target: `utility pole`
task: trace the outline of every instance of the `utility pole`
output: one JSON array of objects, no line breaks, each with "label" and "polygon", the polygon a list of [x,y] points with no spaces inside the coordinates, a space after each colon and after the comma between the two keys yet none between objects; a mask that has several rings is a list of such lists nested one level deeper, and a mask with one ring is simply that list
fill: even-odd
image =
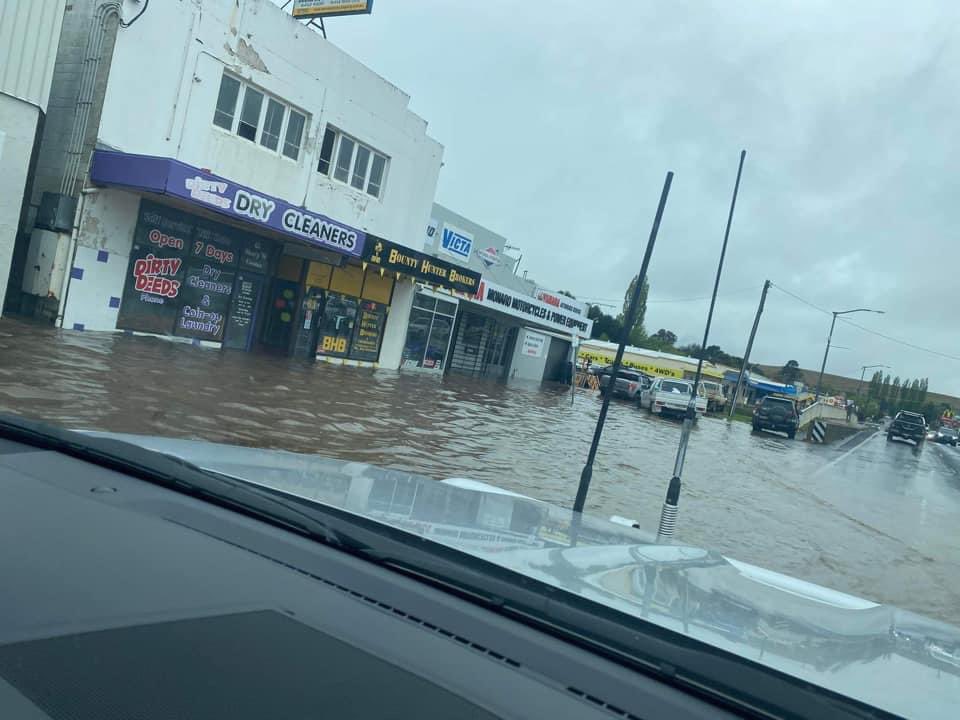
[{"label": "utility pole", "polygon": [[848,310],[832,312],[832,320],[826,346],[821,368],[819,373],[815,397],[815,402],[819,401],[824,373],[832,340],[832,336],[838,315],[843,315],[861,312],[867,312],[879,314],[886,314],[881,310],[865,308],[856,308]]},{"label": "utility pole", "polygon": [[877,365],[872,365],[862,366],[861,371],[861,375],[860,379],[858,383],[856,395],[859,399],[861,387],[864,379],[866,369],[883,368],[889,368],[890,366],[879,364]]},{"label": "utility pole", "polygon": [[761,297],[749,337],[744,356],[735,391],[732,398],[729,411],[728,420],[732,419],[738,397],[740,393],[744,380],[745,373],[748,366],[753,344],[765,303],[768,291],[772,283],[767,279],[763,286]]}]

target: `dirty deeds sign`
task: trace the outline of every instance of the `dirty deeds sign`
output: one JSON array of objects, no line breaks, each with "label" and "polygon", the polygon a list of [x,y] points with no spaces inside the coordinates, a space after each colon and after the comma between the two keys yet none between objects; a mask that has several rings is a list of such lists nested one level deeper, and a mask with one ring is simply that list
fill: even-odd
[{"label": "dirty deeds sign", "polygon": [[140,207],[117,324],[117,328],[165,334],[171,333],[179,306],[185,272],[185,258],[193,238],[194,224],[189,215],[143,200]]},{"label": "dirty deeds sign", "polygon": [[240,185],[180,162],[171,161],[166,180],[166,192],[233,218],[271,229],[290,237],[357,258],[362,255],[366,236],[364,232],[333,220],[325,216],[291,204],[281,199]]}]

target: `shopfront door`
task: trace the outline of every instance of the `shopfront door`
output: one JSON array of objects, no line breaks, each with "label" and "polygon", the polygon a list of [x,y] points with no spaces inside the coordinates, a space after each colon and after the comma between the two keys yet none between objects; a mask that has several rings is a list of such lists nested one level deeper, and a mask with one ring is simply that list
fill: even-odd
[{"label": "shopfront door", "polygon": [[296,324],[296,333],[291,354],[296,357],[312,360],[316,359],[321,322],[323,315],[325,292],[321,289],[313,287],[308,287],[301,301]]},{"label": "shopfront door", "polygon": [[299,302],[300,288],[300,283],[281,278],[276,278],[272,281],[268,300],[264,328],[261,340],[265,349],[280,353],[285,353],[289,351],[293,328],[296,320]]}]

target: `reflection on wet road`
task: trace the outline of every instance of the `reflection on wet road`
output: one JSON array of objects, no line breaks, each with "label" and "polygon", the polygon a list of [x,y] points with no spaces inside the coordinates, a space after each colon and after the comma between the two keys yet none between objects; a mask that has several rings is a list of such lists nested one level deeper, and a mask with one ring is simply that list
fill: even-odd
[{"label": "reflection on wet road", "polygon": [[[57,331],[0,319],[0,409],[73,427],[181,437],[321,454],[418,472],[436,478],[469,477],[570,507],[599,407],[596,394],[583,391],[572,406],[567,388],[509,387],[490,382],[453,377],[442,379],[302,363],[281,358],[209,350],[152,338]],[[772,435],[751,435],[747,425],[706,418],[693,431],[685,469],[676,540],[716,549],[730,556],[877,601],[888,602],[960,625],[960,451],[930,444],[918,452],[903,442],[888,443],[882,434],[856,437],[842,447],[815,446]],[[648,415],[625,403],[613,403],[597,460],[587,510],[597,515],[627,515],[654,532],[677,446],[680,425]]]}]

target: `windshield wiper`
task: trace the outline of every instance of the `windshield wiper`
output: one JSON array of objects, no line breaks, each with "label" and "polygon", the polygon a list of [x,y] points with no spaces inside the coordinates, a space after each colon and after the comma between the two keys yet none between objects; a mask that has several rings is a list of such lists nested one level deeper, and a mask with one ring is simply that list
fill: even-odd
[{"label": "windshield wiper", "polygon": [[349,543],[319,521],[315,514],[305,512],[293,504],[270,493],[260,492],[260,487],[236,478],[203,469],[185,460],[121,440],[63,429],[52,425],[0,413],[0,437],[64,454],[233,509],[240,509],[264,516],[299,533],[333,546],[344,547]]}]

